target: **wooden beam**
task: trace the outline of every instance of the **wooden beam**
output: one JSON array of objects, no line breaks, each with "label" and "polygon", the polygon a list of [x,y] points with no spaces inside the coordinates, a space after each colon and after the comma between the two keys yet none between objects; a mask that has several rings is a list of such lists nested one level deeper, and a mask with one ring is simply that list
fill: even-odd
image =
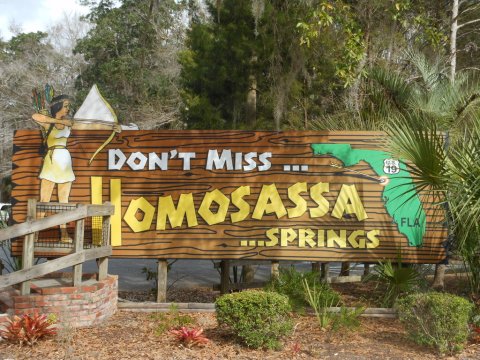
[{"label": "wooden beam", "polygon": [[97,216],[102,216],[113,215],[114,211],[114,206],[109,203],[108,204],[99,205],[91,204],[87,205],[87,215],[88,217]]},{"label": "wooden beam", "polygon": [[362,280],[362,276],[358,275],[350,275],[348,276],[343,276],[331,277],[327,278],[327,282],[332,283],[344,283],[361,282]]},{"label": "wooden beam", "polygon": [[167,286],[167,278],[168,264],[167,260],[163,259],[159,259],[158,261],[157,274],[157,301],[158,303],[162,303],[166,302]]},{"label": "wooden beam", "polygon": [[112,254],[112,250],[111,246],[102,247],[84,250],[78,253],[71,254],[43,263],[35,265],[29,269],[23,269],[19,271],[1,276],[0,277],[0,288],[6,287],[46,275],[53,272],[90,260],[103,257],[107,257]]}]

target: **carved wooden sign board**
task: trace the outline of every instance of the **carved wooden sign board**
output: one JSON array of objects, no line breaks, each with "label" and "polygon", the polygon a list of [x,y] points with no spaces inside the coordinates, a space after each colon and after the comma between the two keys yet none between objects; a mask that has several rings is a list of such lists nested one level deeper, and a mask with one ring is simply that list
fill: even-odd
[{"label": "carved wooden sign board", "polygon": [[[66,147],[71,154],[74,177],[68,202],[77,203],[111,201],[115,206],[115,214],[110,222],[114,257],[139,258],[255,259],[331,261],[373,261],[401,257],[403,262],[422,263],[438,263],[446,257],[443,243],[446,238],[442,212],[416,193],[406,165],[382,149],[384,134],[372,132],[265,132],[229,131],[122,131],[88,164],[91,156],[108,135],[108,131],[77,131],[73,130]],[[41,132],[33,130],[16,131],[14,142],[13,173],[14,221],[25,221],[27,198],[39,198],[40,181],[38,177],[43,161],[37,151],[42,141]]]}]

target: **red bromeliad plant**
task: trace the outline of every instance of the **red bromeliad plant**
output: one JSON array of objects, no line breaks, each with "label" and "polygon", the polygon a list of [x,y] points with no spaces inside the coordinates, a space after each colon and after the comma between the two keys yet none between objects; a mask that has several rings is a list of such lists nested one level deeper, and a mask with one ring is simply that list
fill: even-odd
[{"label": "red bromeliad plant", "polygon": [[202,346],[208,343],[209,341],[203,334],[203,328],[197,329],[191,329],[186,327],[182,327],[177,330],[171,330],[170,332],[175,336],[178,341],[182,343],[188,348],[195,346]]},{"label": "red bromeliad plant", "polygon": [[8,323],[3,330],[0,330],[0,337],[8,341],[18,343],[21,345],[26,344],[32,346],[40,339],[47,336],[51,336],[56,334],[56,329],[52,326],[57,322],[44,314],[33,313],[33,315],[25,314],[21,316],[14,316],[14,318],[8,320]]}]

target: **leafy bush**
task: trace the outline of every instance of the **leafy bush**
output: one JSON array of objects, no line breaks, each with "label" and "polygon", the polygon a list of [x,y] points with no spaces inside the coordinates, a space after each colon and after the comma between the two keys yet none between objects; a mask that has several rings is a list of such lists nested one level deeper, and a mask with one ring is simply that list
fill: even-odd
[{"label": "leafy bush", "polygon": [[179,313],[178,306],[175,304],[171,304],[168,313],[156,313],[152,315],[152,319],[157,322],[157,326],[155,330],[156,335],[162,335],[166,331],[170,329],[177,329],[193,323],[193,318],[188,315],[183,315]]},{"label": "leafy bush", "polygon": [[254,348],[258,348],[263,347],[271,349],[276,349],[280,348],[280,338],[290,333],[292,329],[292,325],[289,315],[291,308],[286,296],[272,292],[256,291],[246,291],[242,292],[224,295],[217,299],[215,303],[217,314],[217,319],[220,324],[225,324],[230,327],[237,336],[248,346]]},{"label": "leafy bush", "polygon": [[334,315],[328,311],[328,308],[337,306],[340,302],[340,294],[332,289],[331,288],[328,283],[315,283],[311,287],[307,279],[304,279],[302,283],[304,290],[306,300],[313,309],[322,329],[325,329],[331,322]]},{"label": "leafy bush", "polygon": [[294,311],[303,311],[308,304],[305,295],[303,284],[304,280],[309,284],[310,288],[314,286],[314,284],[320,284],[318,272],[298,272],[293,266],[288,268],[280,268],[279,276],[275,278],[267,285],[266,290],[269,291],[273,291],[288,296],[289,302]]},{"label": "leafy bush", "polygon": [[460,351],[468,336],[468,323],[473,306],[470,302],[463,298],[451,294],[431,292],[432,293],[422,293],[412,294],[398,300],[395,306],[398,312],[400,320],[404,324],[409,335],[416,343],[436,347],[440,353]]},{"label": "leafy bush", "polygon": [[38,313],[34,313],[33,315],[25,314],[21,316],[14,316],[14,319],[9,319],[5,329],[0,330],[0,337],[8,341],[21,344],[19,345],[27,344],[32,346],[40,339],[44,337],[51,336],[56,334],[56,330],[53,326],[57,320],[44,314],[39,315]]},{"label": "leafy bush", "polygon": [[183,344],[188,348],[195,346],[202,346],[208,343],[209,341],[203,334],[203,329],[192,329],[184,327],[179,328],[181,329],[169,331],[175,336],[177,340]]},{"label": "leafy bush", "polygon": [[423,281],[423,277],[415,267],[402,267],[401,260],[399,260],[397,266],[394,266],[390,260],[383,262],[381,262],[373,268],[373,272],[366,277],[365,280],[375,280],[386,286],[382,302],[382,306],[389,307],[393,305],[398,297],[409,293],[419,288]]}]

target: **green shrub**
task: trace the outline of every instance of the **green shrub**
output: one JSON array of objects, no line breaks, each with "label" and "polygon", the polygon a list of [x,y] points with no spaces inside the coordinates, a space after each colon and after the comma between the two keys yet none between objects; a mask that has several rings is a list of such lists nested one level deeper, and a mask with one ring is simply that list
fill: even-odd
[{"label": "green shrub", "polygon": [[256,291],[246,291],[242,292],[224,295],[217,299],[215,303],[217,314],[217,319],[219,324],[225,324],[230,327],[233,331],[248,347],[257,348],[263,347],[271,349],[279,349],[281,337],[289,334],[292,330],[292,325],[289,315],[291,308],[286,296],[272,292]]},{"label": "green shrub", "polygon": [[409,335],[416,343],[436,347],[440,353],[460,351],[468,336],[468,323],[473,306],[470,302],[463,298],[451,294],[431,292],[432,293],[422,293],[412,294],[398,300],[395,306],[398,312],[400,320],[404,324]]},{"label": "green shrub", "polygon": [[287,296],[292,309],[297,312],[302,311],[308,304],[304,290],[303,282],[306,281],[311,289],[315,285],[320,283],[319,278],[319,272],[299,272],[292,266],[288,268],[280,268],[279,276],[275,278],[267,285],[266,290],[269,291],[273,291]]}]

